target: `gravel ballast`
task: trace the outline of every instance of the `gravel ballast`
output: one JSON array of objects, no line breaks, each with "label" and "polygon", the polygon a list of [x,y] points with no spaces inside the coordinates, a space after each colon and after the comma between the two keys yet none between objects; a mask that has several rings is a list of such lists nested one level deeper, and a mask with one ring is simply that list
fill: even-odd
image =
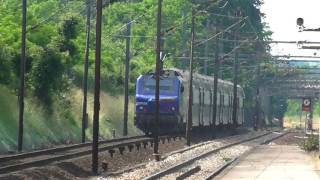
[{"label": "gravel ballast", "polygon": [[[124,173],[116,176],[98,177],[97,179],[141,179],[150,175],[177,164],[192,158],[201,154],[226,145],[231,143],[250,138],[266,132],[260,132],[258,133],[251,133],[239,136],[232,137],[225,140],[218,140],[210,141],[206,143],[202,146],[186,151],[182,153],[176,153],[169,156],[162,161],[158,162],[152,161],[146,164],[146,166],[144,167],[137,168],[129,172]],[[206,166],[202,167],[200,173],[208,171],[216,168],[226,162],[226,160],[230,159],[239,155],[250,149],[251,145],[237,145],[219,152],[208,157],[204,159],[199,160],[194,163],[186,168],[184,169],[189,169],[198,165],[207,164]],[[179,175],[186,171],[182,171],[177,174],[172,174],[172,176],[165,177],[162,179],[175,179]]]}]

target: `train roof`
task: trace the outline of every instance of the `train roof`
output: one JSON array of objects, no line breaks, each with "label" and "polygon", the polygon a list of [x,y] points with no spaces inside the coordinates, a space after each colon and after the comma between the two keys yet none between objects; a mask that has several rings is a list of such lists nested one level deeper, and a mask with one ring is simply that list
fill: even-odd
[{"label": "train roof", "polygon": [[[170,68],[163,70],[161,73],[162,76],[171,77],[176,77],[180,79],[182,81],[187,82],[189,81],[188,76],[189,78],[189,71],[179,69],[175,68]],[[212,85],[214,81],[214,77],[213,76],[209,76],[203,75],[196,73],[194,73],[194,76],[195,84],[202,84],[211,88],[213,88]],[[229,93],[232,93],[233,91],[233,83],[229,81],[218,79],[219,87],[220,90],[218,91],[225,91]],[[245,97],[243,89],[239,84],[238,86],[238,90],[244,98],[244,95]],[[143,76],[151,75],[151,76],[156,74],[152,72],[142,75]]]},{"label": "train roof", "polygon": [[[214,77],[212,76],[200,75],[202,74],[195,73],[194,76],[195,79],[198,79],[210,81],[214,81]],[[189,76],[189,71],[182,70],[175,68],[170,68],[169,70],[177,72],[177,73],[182,75]],[[232,85],[233,87],[233,83],[229,81],[218,79],[218,82],[222,84],[228,85]],[[238,87],[242,88],[239,84]]]},{"label": "train roof", "polygon": [[[209,76],[203,75],[196,73],[194,73],[194,79],[196,82],[200,82],[207,81],[207,84],[212,84],[214,80],[214,78],[213,76]],[[218,79],[218,83],[223,86],[219,88],[222,89],[225,91],[229,91],[229,93],[232,93],[233,91],[233,83],[229,81]],[[189,76],[189,71],[187,71],[175,68],[169,68],[167,70],[176,72],[181,75],[182,79],[187,82],[190,80],[186,78],[190,77]],[[244,93],[243,88],[239,85],[238,84],[239,91],[240,91],[242,96],[244,97]]]}]

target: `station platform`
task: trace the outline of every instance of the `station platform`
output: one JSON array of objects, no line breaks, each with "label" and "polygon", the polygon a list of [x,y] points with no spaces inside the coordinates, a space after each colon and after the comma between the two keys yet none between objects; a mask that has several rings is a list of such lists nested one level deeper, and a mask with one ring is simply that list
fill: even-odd
[{"label": "station platform", "polygon": [[241,157],[226,169],[217,179],[226,180],[290,180],[320,180],[319,171],[315,167],[314,163],[312,162],[312,158],[297,146],[287,145],[261,145],[251,151],[252,152],[247,153]]}]

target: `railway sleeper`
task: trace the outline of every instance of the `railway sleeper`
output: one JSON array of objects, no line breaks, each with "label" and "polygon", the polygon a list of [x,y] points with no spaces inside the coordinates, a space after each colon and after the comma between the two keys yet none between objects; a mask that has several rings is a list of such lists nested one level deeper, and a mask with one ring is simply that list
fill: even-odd
[{"label": "railway sleeper", "polygon": [[148,144],[148,142],[143,142],[143,146],[145,150]]},{"label": "railway sleeper", "polygon": [[132,152],[132,150],[134,147],[135,146],[131,144],[129,145],[128,146],[129,152]]},{"label": "railway sleeper", "polygon": [[118,148],[121,155],[123,155],[124,151],[125,151],[125,147],[123,146],[122,146]]},{"label": "railway sleeper", "polygon": [[105,161],[104,160],[101,164],[101,166],[104,171],[108,171],[108,163]]},{"label": "railway sleeper", "polygon": [[111,149],[107,151],[109,152],[109,153],[112,158],[113,158],[113,154],[114,156],[115,150],[113,149]]},{"label": "railway sleeper", "polygon": [[135,145],[137,150],[139,151],[141,147],[141,143],[136,143]]}]

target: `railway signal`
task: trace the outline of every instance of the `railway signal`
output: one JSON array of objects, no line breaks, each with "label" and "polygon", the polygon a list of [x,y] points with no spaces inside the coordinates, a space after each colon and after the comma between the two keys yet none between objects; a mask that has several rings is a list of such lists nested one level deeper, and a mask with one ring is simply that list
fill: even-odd
[{"label": "railway signal", "polygon": [[304,98],[302,102],[302,111],[306,112],[310,112],[311,110],[311,99],[309,98]]}]

